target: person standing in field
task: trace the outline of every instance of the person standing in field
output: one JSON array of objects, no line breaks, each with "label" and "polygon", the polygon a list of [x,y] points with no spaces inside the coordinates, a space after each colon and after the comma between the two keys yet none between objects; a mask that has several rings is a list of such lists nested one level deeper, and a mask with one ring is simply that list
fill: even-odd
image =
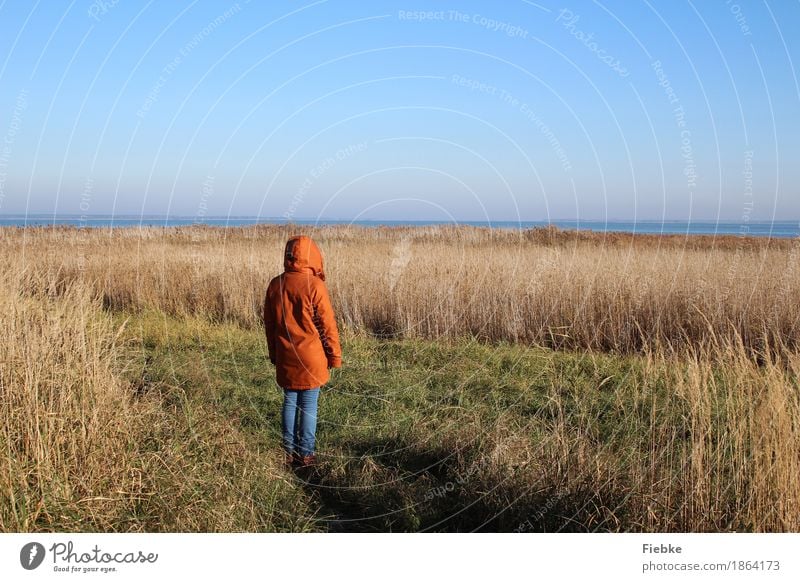
[{"label": "person standing in field", "polygon": [[321,387],[329,381],[331,368],[341,368],[342,358],[338,330],[326,285],[322,254],[312,239],[307,236],[295,236],[286,243],[284,258],[284,273],[272,279],[267,288],[263,313],[270,361],[276,368],[277,383],[284,391],[282,414],[282,441],[289,465],[306,467],[314,465],[318,400]]}]

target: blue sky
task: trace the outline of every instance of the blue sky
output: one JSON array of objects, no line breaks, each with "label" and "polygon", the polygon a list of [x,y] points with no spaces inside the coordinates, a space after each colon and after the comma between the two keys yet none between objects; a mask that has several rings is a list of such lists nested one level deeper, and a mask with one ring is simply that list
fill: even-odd
[{"label": "blue sky", "polygon": [[719,219],[729,221],[800,219],[800,90],[793,64],[800,63],[796,29],[800,21],[800,2],[729,1],[421,2],[292,1],[264,2],[148,2],[128,0],[41,2],[5,0],[0,9],[0,213],[238,215],[341,219],[523,220],[562,219]]}]

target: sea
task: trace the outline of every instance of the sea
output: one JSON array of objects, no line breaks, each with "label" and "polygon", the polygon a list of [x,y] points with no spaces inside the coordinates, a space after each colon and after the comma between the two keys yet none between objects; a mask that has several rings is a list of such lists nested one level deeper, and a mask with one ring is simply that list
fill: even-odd
[{"label": "sea", "polygon": [[666,221],[644,220],[631,221],[617,220],[550,220],[522,221],[465,221],[461,222],[428,220],[332,220],[294,219],[288,222],[285,218],[240,216],[205,216],[201,218],[184,216],[161,216],[117,215],[113,216],[41,215],[0,215],[0,227],[28,227],[64,225],[89,228],[131,228],[188,226],[201,224],[222,227],[235,227],[262,224],[291,224],[315,226],[328,225],[357,225],[367,227],[392,226],[466,225],[504,229],[528,229],[553,225],[562,229],[601,232],[617,232],[647,234],[708,235],[729,235],[786,238],[800,237],[800,221],[760,221],[734,222],[703,220]]}]

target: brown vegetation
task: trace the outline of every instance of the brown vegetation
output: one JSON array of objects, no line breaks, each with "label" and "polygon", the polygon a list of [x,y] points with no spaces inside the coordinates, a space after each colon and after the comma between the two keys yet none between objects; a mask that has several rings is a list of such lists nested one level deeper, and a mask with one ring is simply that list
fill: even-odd
[{"label": "brown vegetation", "polygon": [[324,249],[334,305],[341,323],[350,332],[402,337],[438,338],[468,335],[492,341],[504,340],[562,348],[627,352],[738,343],[757,352],[768,346],[795,346],[800,336],[800,241],[735,237],[669,237],[560,231],[552,228],[523,231],[506,231],[464,227],[369,228],[341,226],[313,228],[261,226],[235,229],[203,228],[80,230],[72,228],[3,230],[0,244],[8,266],[45,275],[48,283],[58,289],[76,281],[86,282],[102,296],[105,306],[117,309],[154,308],[173,315],[196,314],[214,321],[233,321],[247,328],[260,327],[260,308],[266,283],[282,269],[281,250],[287,237],[300,231],[314,235]]},{"label": "brown vegetation", "polygon": [[[790,240],[632,237],[542,230],[517,233],[466,228],[368,229],[356,227],[197,229],[7,229],[0,231],[0,322],[6,332],[0,350],[0,530],[110,530],[253,531],[326,527],[309,516],[330,510],[349,517],[346,527],[372,526],[376,529],[439,529],[687,531],[797,531],[800,527],[800,356],[800,245]],[[258,308],[268,279],[280,271],[284,240],[299,229],[314,235],[325,251],[331,291],[346,340],[344,370],[326,404],[325,450],[315,479],[305,486],[281,473],[276,432],[254,401],[276,409],[278,394],[268,391]],[[115,326],[112,318],[138,312],[141,330]],[[577,349],[571,352],[529,349],[526,344]],[[374,341],[372,335],[404,341]]]},{"label": "brown vegetation", "polygon": [[0,360],[0,531],[208,531],[302,529],[310,519],[300,510],[284,515],[271,512],[278,497],[288,509],[297,505],[296,492],[261,479],[262,474],[281,475],[280,458],[275,452],[261,453],[250,448],[232,424],[215,411],[190,405],[179,388],[161,384],[149,389],[122,379],[130,357],[120,339],[125,329],[116,329],[89,288],[77,282],[63,284],[57,290],[33,273],[10,272],[6,264],[0,272],[0,323],[3,329]]}]

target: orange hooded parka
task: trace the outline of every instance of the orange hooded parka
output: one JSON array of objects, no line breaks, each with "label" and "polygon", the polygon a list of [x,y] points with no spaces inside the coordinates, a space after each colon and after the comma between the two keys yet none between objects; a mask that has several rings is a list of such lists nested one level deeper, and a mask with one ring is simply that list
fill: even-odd
[{"label": "orange hooded parka", "polygon": [[284,273],[271,280],[267,289],[263,312],[270,361],[275,365],[278,385],[285,389],[312,389],[323,385],[329,381],[329,368],[340,368],[342,363],[338,330],[326,285],[321,251],[309,236],[298,236],[290,239],[286,245],[284,259]]}]

